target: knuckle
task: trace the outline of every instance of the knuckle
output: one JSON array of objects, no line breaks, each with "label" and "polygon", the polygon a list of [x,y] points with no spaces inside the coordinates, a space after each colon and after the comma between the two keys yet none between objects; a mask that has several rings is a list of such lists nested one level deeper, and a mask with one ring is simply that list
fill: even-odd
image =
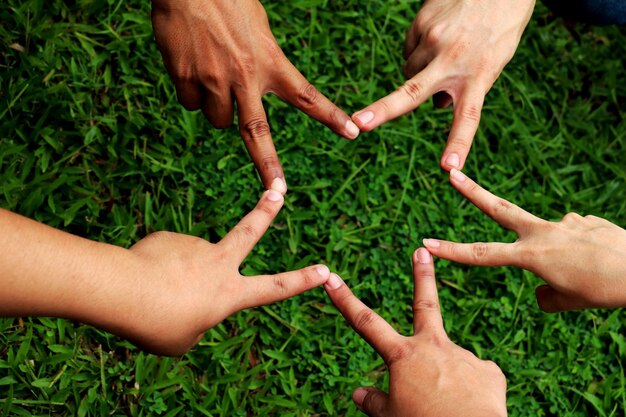
[{"label": "knuckle", "polygon": [[272,278],[272,283],[274,288],[278,293],[281,296],[285,296],[289,292],[287,283],[282,276],[275,276],[273,277]]},{"label": "knuckle", "polygon": [[[281,48],[277,42],[276,39],[271,32],[263,32],[258,34],[257,44],[262,54],[256,54],[259,58],[260,63],[272,65],[281,64],[285,62],[286,58]],[[265,9],[261,7],[261,12],[266,16]]]},{"label": "knuckle", "polygon": [[426,312],[427,313],[433,312],[439,310],[439,305],[437,301],[424,299],[418,299],[413,304],[413,312],[416,316]]},{"label": "knuckle", "polygon": [[[485,95],[489,88],[487,85],[491,85],[496,80],[503,69],[505,65],[498,63],[494,55],[488,51],[484,51],[482,57],[480,57],[476,66],[476,70],[477,78],[483,81],[485,85]],[[509,57],[506,62],[510,61]]]},{"label": "knuckle", "polygon": [[259,168],[264,171],[270,171],[280,167],[280,163],[278,157],[275,155],[271,156],[263,157],[259,163]]},{"label": "knuckle", "polygon": [[403,84],[399,89],[414,103],[418,102],[421,96],[423,90],[423,86],[418,82],[414,80],[410,79]]},{"label": "knuckle", "polygon": [[248,121],[244,124],[242,133],[245,140],[251,143],[255,143],[260,139],[269,135],[270,133],[270,128],[268,123],[264,117],[257,117]]},{"label": "knuckle", "polygon": [[586,221],[588,226],[593,225],[597,227],[612,227],[613,223],[603,218],[593,215],[588,215],[584,216],[584,221]]},{"label": "knuckle", "polygon": [[450,339],[448,337],[443,331],[432,331],[428,338],[429,343],[435,346],[436,348],[441,349],[449,348],[451,345]]},{"label": "knuckle", "polygon": [[247,241],[251,239],[255,239],[258,237],[258,233],[255,228],[248,224],[244,223],[243,224],[239,224],[235,226],[236,234],[242,242],[242,243]]},{"label": "knuckle", "polygon": [[321,95],[317,89],[311,84],[307,82],[300,89],[297,96],[297,100],[300,106],[304,108],[310,108],[316,106],[320,99]]},{"label": "knuckle", "polygon": [[265,42],[265,47],[267,56],[274,62],[279,62],[284,58],[284,54],[281,48],[276,42],[274,38],[267,38]]},{"label": "knuckle", "polygon": [[511,210],[513,206],[512,203],[508,202],[508,201],[498,197],[496,201],[491,208],[491,213],[492,215],[498,217],[496,216],[504,215]]},{"label": "knuckle", "polygon": [[429,7],[425,4],[419,11],[416,16],[413,23],[419,31],[416,31],[416,33],[423,33],[429,28],[433,26],[431,23],[436,16],[437,18],[438,11],[434,7]]},{"label": "knuckle", "polygon": [[480,242],[476,242],[478,243],[473,243],[471,246],[472,257],[476,260],[478,261],[483,259],[487,256],[488,252],[488,247],[486,243]]},{"label": "knuckle", "polygon": [[182,84],[183,85],[195,83],[197,80],[193,70],[191,66],[182,62],[171,67],[171,77],[176,85]]},{"label": "knuckle", "polygon": [[306,288],[311,287],[315,282],[314,275],[315,273],[309,269],[302,271],[301,278],[302,278],[302,282]]},{"label": "knuckle", "polygon": [[493,361],[489,360],[486,361],[487,368],[494,376],[497,381],[504,386],[506,386],[506,377],[504,373],[498,364]]},{"label": "knuckle", "polygon": [[171,239],[173,234],[172,232],[162,231],[159,231],[152,233],[145,238],[148,239],[158,241],[166,241]]},{"label": "knuckle", "polygon": [[277,211],[277,210],[274,205],[261,203],[261,204],[257,205],[256,209],[261,213],[265,215],[267,218],[272,219],[276,215]]},{"label": "knuckle", "polygon": [[470,185],[468,188],[468,193],[473,194],[480,190],[478,183],[472,181],[471,183],[470,181]]},{"label": "knuckle", "polygon": [[255,76],[255,67],[254,60],[251,56],[245,55],[240,55],[234,63],[234,72],[245,79]]},{"label": "knuckle", "polygon": [[414,21],[414,24],[417,29],[419,29],[427,26],[431,18],[430,14],[426,12],[426,11],[422,9],[417,15]]},{"label": "knuckle", "polygon": [[214,90],[222,83],[222,79],[214,73],[210,71],[204,70],[198,74],[198,81],[205,87],[210,90]]},{"label": "knuckle", "polygon": [[582,219],[582,216],[574,212],[571,212],[564,215],[561,221],[564,222],[569,222],[578,221]]},{"label": "knuckle", "polygon": [[340,124],[342,119],[343,119],[342,111],[336,107],[334,105],[333,107],[329,113],[329,119],[332,124],[338,125]]},{"label": "knuckle", "polygon": [[486,363],[490,370],[500,378],[504,379],[506,377],[505,376],[503,372],[496,362],[495,362],[491,360],[487,360]]},{"label": "knuckle", "polygon": [[471,145],[472,140],[465,137],[460,136],[456,136],[450,139],[450,144],[465,149],[470,147]]},{"label": "knuckle", "polygon": [[461,107],[459,114],[459,116],[466,120],[470,120],[472,122],[477,124],[480,122],[481,114],[481,107],[475,104],[469,104]]},{"label": "knuckle", "polygon": [[411,344],[405,341],[397,344],[390,350],[388,355],[387,360],[389,364],[397,362],[411,356],[413,352],[413,348]]},{"label": "knuckle", "polygon": [[450,61],[456,61],[460,59],[467,51],[468,47],[468,43],[467,43],[463,41],[460,41],[456,43],[449,49],[448,48],[447,57]]},{"label": "knuckle", "polygon": [[437,45],[441,40],[443,34],[443,30],[441,26],[439,25],[433,25],[426,33],[424,38],[426,45],[431,47]]},{"label": "knuckle", "polygon": [[365,309],[360,311],[355,318],[354,325],[356,332],[361,332],[369,326],[375,321],[376,317],[375,313],[369,309]]},{"label": "knuckle", "polygon": [[378,103],[381,109],[383,114],[387,114],[387,115],[391,113],[391,107],[388,101],[388,98],[382,98]]},{"label": "knuckle", "polygon": [[334,297],[335,297],[335,304],[338,306],[344,306],[344,307],[351,303],[353,301],[354,301],[353,295],[349,289],[345,286],[343,286],[336,290]]}]

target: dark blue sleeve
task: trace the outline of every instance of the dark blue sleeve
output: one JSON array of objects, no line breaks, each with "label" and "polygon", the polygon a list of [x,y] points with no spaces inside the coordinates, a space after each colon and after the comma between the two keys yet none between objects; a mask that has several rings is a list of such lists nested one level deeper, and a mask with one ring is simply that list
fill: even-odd
[{"label": "dark blue sleeve", "polygon": [[563,17],[574,20],[588,23],[601,25],[618,24],[626,24],[626,0],[544,0],[544,3],[549,7],[557,14]]}]

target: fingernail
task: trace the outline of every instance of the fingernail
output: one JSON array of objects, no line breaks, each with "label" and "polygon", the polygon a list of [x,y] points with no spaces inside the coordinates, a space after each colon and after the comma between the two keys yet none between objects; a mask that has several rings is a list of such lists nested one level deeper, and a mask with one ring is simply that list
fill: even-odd
[{"label": "fingernail", "polygon": [[343,283],[342,279],[336,274],[332,273],[329,278],[325,285],[329,288],[333,290],[335,290],[339,288]]},{"label": "fingernail", "polygon": [[364,388],[358,388],[353,392],[352,397],[353,400],[358,407],[361,408],[365,398],[368,394],[368,390]]},{"label": "fingernail", "polygon": [[323,277],[328,277],[330,273],[330,271],[328,267],[324,265],[319,265],[315,267],[315,269],[318,274]]},{"label": "fingernail", "polygon": [[273,189],[267,191],[267,197],[270,201],[275,202],[281,201],[283,199],[283,195],[277,191]]},{"label": "fingernail", "polygon": [[432,256],[428,250],[424,248],[419,248],[417,251],[417,256],[419,263],[423,264],[427,264],[432,262]]},{"label": "fingernail", "polygon": [[361,123],[366,124],[373,120],[375,116],[373,112],[369,111],[365,111],[367,112],[360,113],[356,115],[355,114],[355,118]]},{"label": "fingernail", "polygon": [[446,159],[446,163],[449,167],[458,169],[460,165],[460,160],[459,155],[455,153],[451,153]]},{"label": "fingernail", "polygon": [[451,177],[455,179],[455,180],[459,182],[463,182],[466,180],[466,176],[460,171],[456,169],[452,169],[450,172]]},{"label": "fingernail", "polygon": [[440,247],[440,243],[438,240],[432,239],[423,239],[423,244],[428,247],[431,248],[438,248]]},{"label": "fingernail", "polygon": [[360,130],[356,124],[351,120],[347,120],[345,124],[345,127],[349,136],[352,139],[354,139],[359,136]]},{"label": "fingernail", "polygon": [[287,190],[287,186],[285,181],[281,178],[277,177],[273,181],[271,185],[271,189],[277,191],[283,195],[286,194]]}]

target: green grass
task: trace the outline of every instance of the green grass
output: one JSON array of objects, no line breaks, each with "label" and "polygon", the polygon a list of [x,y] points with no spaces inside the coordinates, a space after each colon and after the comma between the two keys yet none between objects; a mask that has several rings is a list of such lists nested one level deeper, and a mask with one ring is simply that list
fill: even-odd
[{"label": "green grass", "polygon": [[[0,206],[91,239],[127,246],[154,230],[176,231],[218,240],[253,206],[263,190],[236,129],[213,130],[200,114],[186,112],[179,105],[152,38],[148,1],[79,1],[7,0],[0,7]],[[144,354],[125,341],[83,325],[56,319],[0,319],[0,416],[248,416],[359,416],[350,399],[351,390],[362,384],[387,384],[384,362],[348,327],[319,288],[306,294],[275,305],[239,313],[212,330],[196,348],[182,358],[165,358]],[[284,271],[323,261],[340,273],[361,299],[373,306],[400,331],[409,334],[412,290],[410,255],[425,236],[467,241],[514,239],[452,190],[438,164],[452,116],[448,110],[435,110],[429,102],[413,113],[348,143],[275,98],[267,98],[267,110],[291,191],[281,215],[243,266],[244,273]],[[542,217],[556,220],[569,211],[601,216],[626,226],[626,135],[625,30],[577,25],[571,30],[539,5],[515,57],[487,97],[482,123],[465,171],[491,190]],[[442,306],[449,337],[481,357],[495,360],[508,376],[508,408],[511,416],[624,416],[626,408],[624,316],[621,311],[589,311],[546,316],[536,306],[533,289],[540,281],[531,274],[511,268],[475,268],[437,260]],[[420,1],[346,1],[297,0],[265,2],[275,36],[294,64],[319,88],[350,114],[401,84],[401,50],[404,34],[420,5]],[[19,43],[24,53],[8,47]]]}]

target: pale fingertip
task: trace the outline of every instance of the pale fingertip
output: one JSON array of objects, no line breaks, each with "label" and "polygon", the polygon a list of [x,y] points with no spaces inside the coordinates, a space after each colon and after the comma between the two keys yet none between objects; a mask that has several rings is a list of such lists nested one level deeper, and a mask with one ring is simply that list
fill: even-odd
[{"label": "pale fingertip", "polygon": [[271,189],[267,191],[267,199],[273,202],[278,202],[283,200],[283,195],[279,192],[273,189]]},{"label": "pale fingertip", "polygon": [[287,186],[285,180],[279,177],[278,177],[273,180],[273,181],[270,188],[278,192],[282,195],[285,195],[287,191]]},{"label": "pale fingertip", "polygon": [[356,405],[361,409],[365,398],[368,394],[368,390],[365,388],[358,388],[353,392],[352,397],[353,400]]},{"label": "pale fingertip", "polygon": [[359,136],[360,132],[360,130],[358,126],[351,120],[347,120],[345,124],[345,127],[349,138],[351,139],[355,139]]},{"label": "pale fingertip", "polygon": [[318,265],[314,267],[316,272],[319,276],[327,278],[330,276],[330,272],[329,268],[325,265]]},{"label": "pale fingertip", "polygon": [[451,178],[458,182],[463,182],[468,178],[462,172],[458,170],[453,168],[450,172],[450,174]]},{"label": "pale fingertip", "polygon": [[374,119],[375,115],[372,111],[366,111],[364,112],[355,114],[354,117],[357,121],[363,125],[366,125]]},{"label": "pale fingertip", "polygon": [[441,246],[441,242],[439,240],[427,238],[425,239],[423,239],[423,243],[426,247],[434,249],[438,248]]},{"label": "pale fingertip", "polygon": [[446,164],[449,168],[454,169],[459,169],[460,167],[460,158],[458,154],[456,153],[450,153],[446,159]]},{"label": "pale fingertip", "polygon": [[422,264],[428,264],[433,262],[433,260],[432,256],[428,250],[424,248],[419,248],[416,252],[416,256],[419,263]]},{"label": "pale fingertip", "polygon": [[331,273],[325,285],[329,290],[335,290],[341,287],[344,283],[342,279],[336,274],[335,273]]}]

